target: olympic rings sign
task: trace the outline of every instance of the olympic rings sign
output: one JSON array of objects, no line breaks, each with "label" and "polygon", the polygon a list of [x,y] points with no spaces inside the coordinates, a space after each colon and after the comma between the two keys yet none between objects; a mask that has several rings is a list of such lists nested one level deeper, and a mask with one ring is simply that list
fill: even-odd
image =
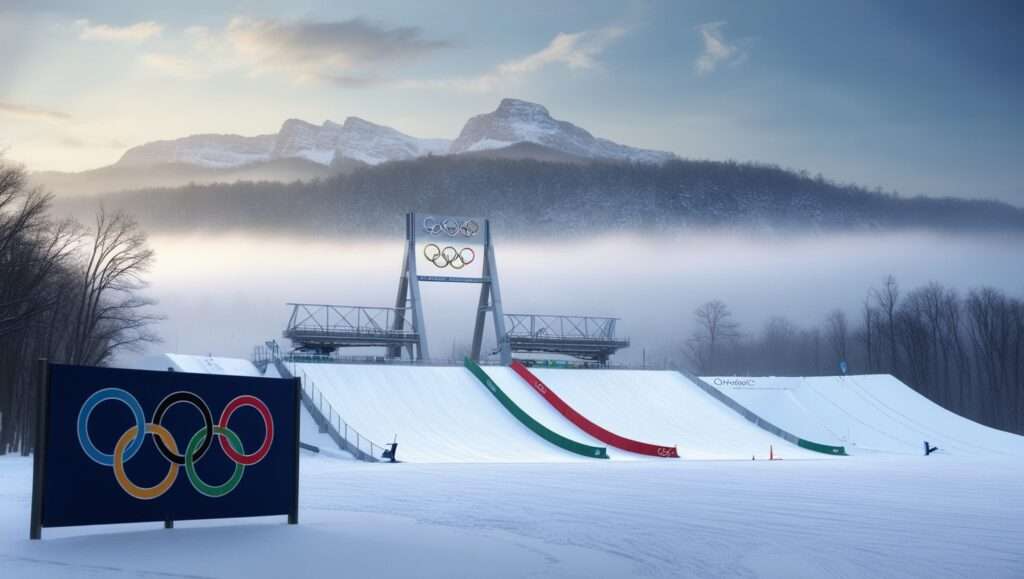
[{"label": "olympic rings sign", "polygon": [[461,249],[457,249],[453,246],[449,246],[441,247],[433,243],[427,243],[423,249],[423,254],[426,259],[436,267],[441,268],[449,267],[458,270],[474,262],[476,258],[475,251],[469,247],[464,247]]},{"label": "olympic rings sign", "polygon": [[443,234],[453,238],[461,235],[468,238],[476,236],[480,230],[480,225],[475,219],[463,219],[451,217],[440,218],[440,222],[436,217],[426,217],[423,221],[423,228],[425,232],[431,235],[439,235]]},{"label": "olympic rings sign", "polygon": [[[270,410],[264,402],[255,396],[246,394],[235,397],[224,408],[216,425],[209,407],[202,398],[189,391],[176,391],[163,398],[147,423],[141,406],[133,395],[121,388],[104,388],[93,393],[82,405],[78,413],[77,426],[78,443],[87,457],[101,466],[112,467],[115,480],[124,492],[138,500],[151,500],[160,497],[172,487],[178,476],[180,467],[184,465],[187,478],[197,492],[210,498],[219,498],[231,493],[240,483],[246,467],[260,463],[268,453],[274,438],[274,423]],[[135,423],[120,436],[115,445],[112,453],[104,453],[97,448],[90,437],[88,427],[91,414],[98,405],[108,401],[119,402],[128,408]],[[134,457],[144,443],[147,434],[153,436],[156,448],[169,464],[168,471],[162,480],[154,486],[142,487],[131,481],[123,466]],[[167,411],[176,404],[185,404],[197,410],[202,417],[203,426],[191,436],[184,452],[179,452],[175,439],[162,423]],[[263,441],[254,452],[246,453],[240,438],[228,427],[231,416],[239,409],[247,406],[255,409],[262,418],[265,434]],[[235,465],[232,475],[224,483],[212,484],[200,478],[195,466],[206,454],[217,438],[220,448]]]}]

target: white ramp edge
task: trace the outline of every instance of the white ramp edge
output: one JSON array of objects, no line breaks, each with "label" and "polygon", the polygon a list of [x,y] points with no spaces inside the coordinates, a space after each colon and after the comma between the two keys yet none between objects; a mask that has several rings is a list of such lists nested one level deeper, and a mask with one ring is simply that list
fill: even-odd
[{"label": "white ramp edge", "polygon": [[987,427],[945,409],[890,375],[859,375],[855,376],[799,377],[706,377],[702,379],[743,406],[801,437],[826,444],[842,444],[851,455],[878,453],[909,455],[923,455],[924,440],[940,448],[939,452],[967,456],[1002,455],[1024,457],[1024,437]]}]

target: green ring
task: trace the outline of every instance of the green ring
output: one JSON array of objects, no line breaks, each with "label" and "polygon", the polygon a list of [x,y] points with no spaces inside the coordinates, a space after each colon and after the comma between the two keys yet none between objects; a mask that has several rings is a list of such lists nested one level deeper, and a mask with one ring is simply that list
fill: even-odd
[{"label": "green ring", "polygon": [[[194,460],[194,455],[206,432],[205,426],[199,430],[189,441],[185,455],[185,468],[188,478],[195,490],[204,495],[213,498],[223,497],[233,491],[240,482],[244,473],[245,466],[236,462],[233,474],[225,483],[218,485],[211,485],[202,480],[196,472]],[[232,447],[240,454],[244,454],[244,450],[239,437],[230,429],[219,426],[214,426],[215,435],[226,436]]]}]

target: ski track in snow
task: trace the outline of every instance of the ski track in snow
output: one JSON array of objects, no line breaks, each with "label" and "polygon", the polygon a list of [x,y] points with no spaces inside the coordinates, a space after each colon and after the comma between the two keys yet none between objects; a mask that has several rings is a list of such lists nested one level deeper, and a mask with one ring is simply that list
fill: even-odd
[{"label": "ski track in snow", "polygon": [[748,577],[1024,577],[1024,556],[1020,541],[1024,526],[1024,498],[1019,482],[1024,470],[1015,460],[950,457],[852,457],[842,460],[798,461],[664,461],[540,464],[370,464],[303,455],[300,525],[284,526],[283,517],[243,520],[178,522],[173,530],[162,530],[159,523],[44,530],[43,542],[27,541],[32,461],[17,457],[0,457],[0,577],[244,577],[319,576],[520,577],[725,576]]}]

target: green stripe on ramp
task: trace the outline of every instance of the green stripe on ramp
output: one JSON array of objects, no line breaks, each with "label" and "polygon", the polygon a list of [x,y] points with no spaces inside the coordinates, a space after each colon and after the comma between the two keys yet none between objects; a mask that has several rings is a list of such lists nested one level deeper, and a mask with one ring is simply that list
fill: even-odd
[{"label": "green stripe on ramp", "polygon": [[802,439],[798,439],[798,445],[806,449],[822,453],[836,455],[847,455],[843,446],[836,446],[826,445],[809,441]]},{"label": "green stripe on ramp", "polygon": [[563,436],[549,429],[529,415],[510,399],[503,391],[476,362],[467,357],[464,361],[465,366],[491,393],[512,415],[528,428],[546,440],[566,450],[582,456],[605,459],[609,458],[606,448],[586,445]]}]

